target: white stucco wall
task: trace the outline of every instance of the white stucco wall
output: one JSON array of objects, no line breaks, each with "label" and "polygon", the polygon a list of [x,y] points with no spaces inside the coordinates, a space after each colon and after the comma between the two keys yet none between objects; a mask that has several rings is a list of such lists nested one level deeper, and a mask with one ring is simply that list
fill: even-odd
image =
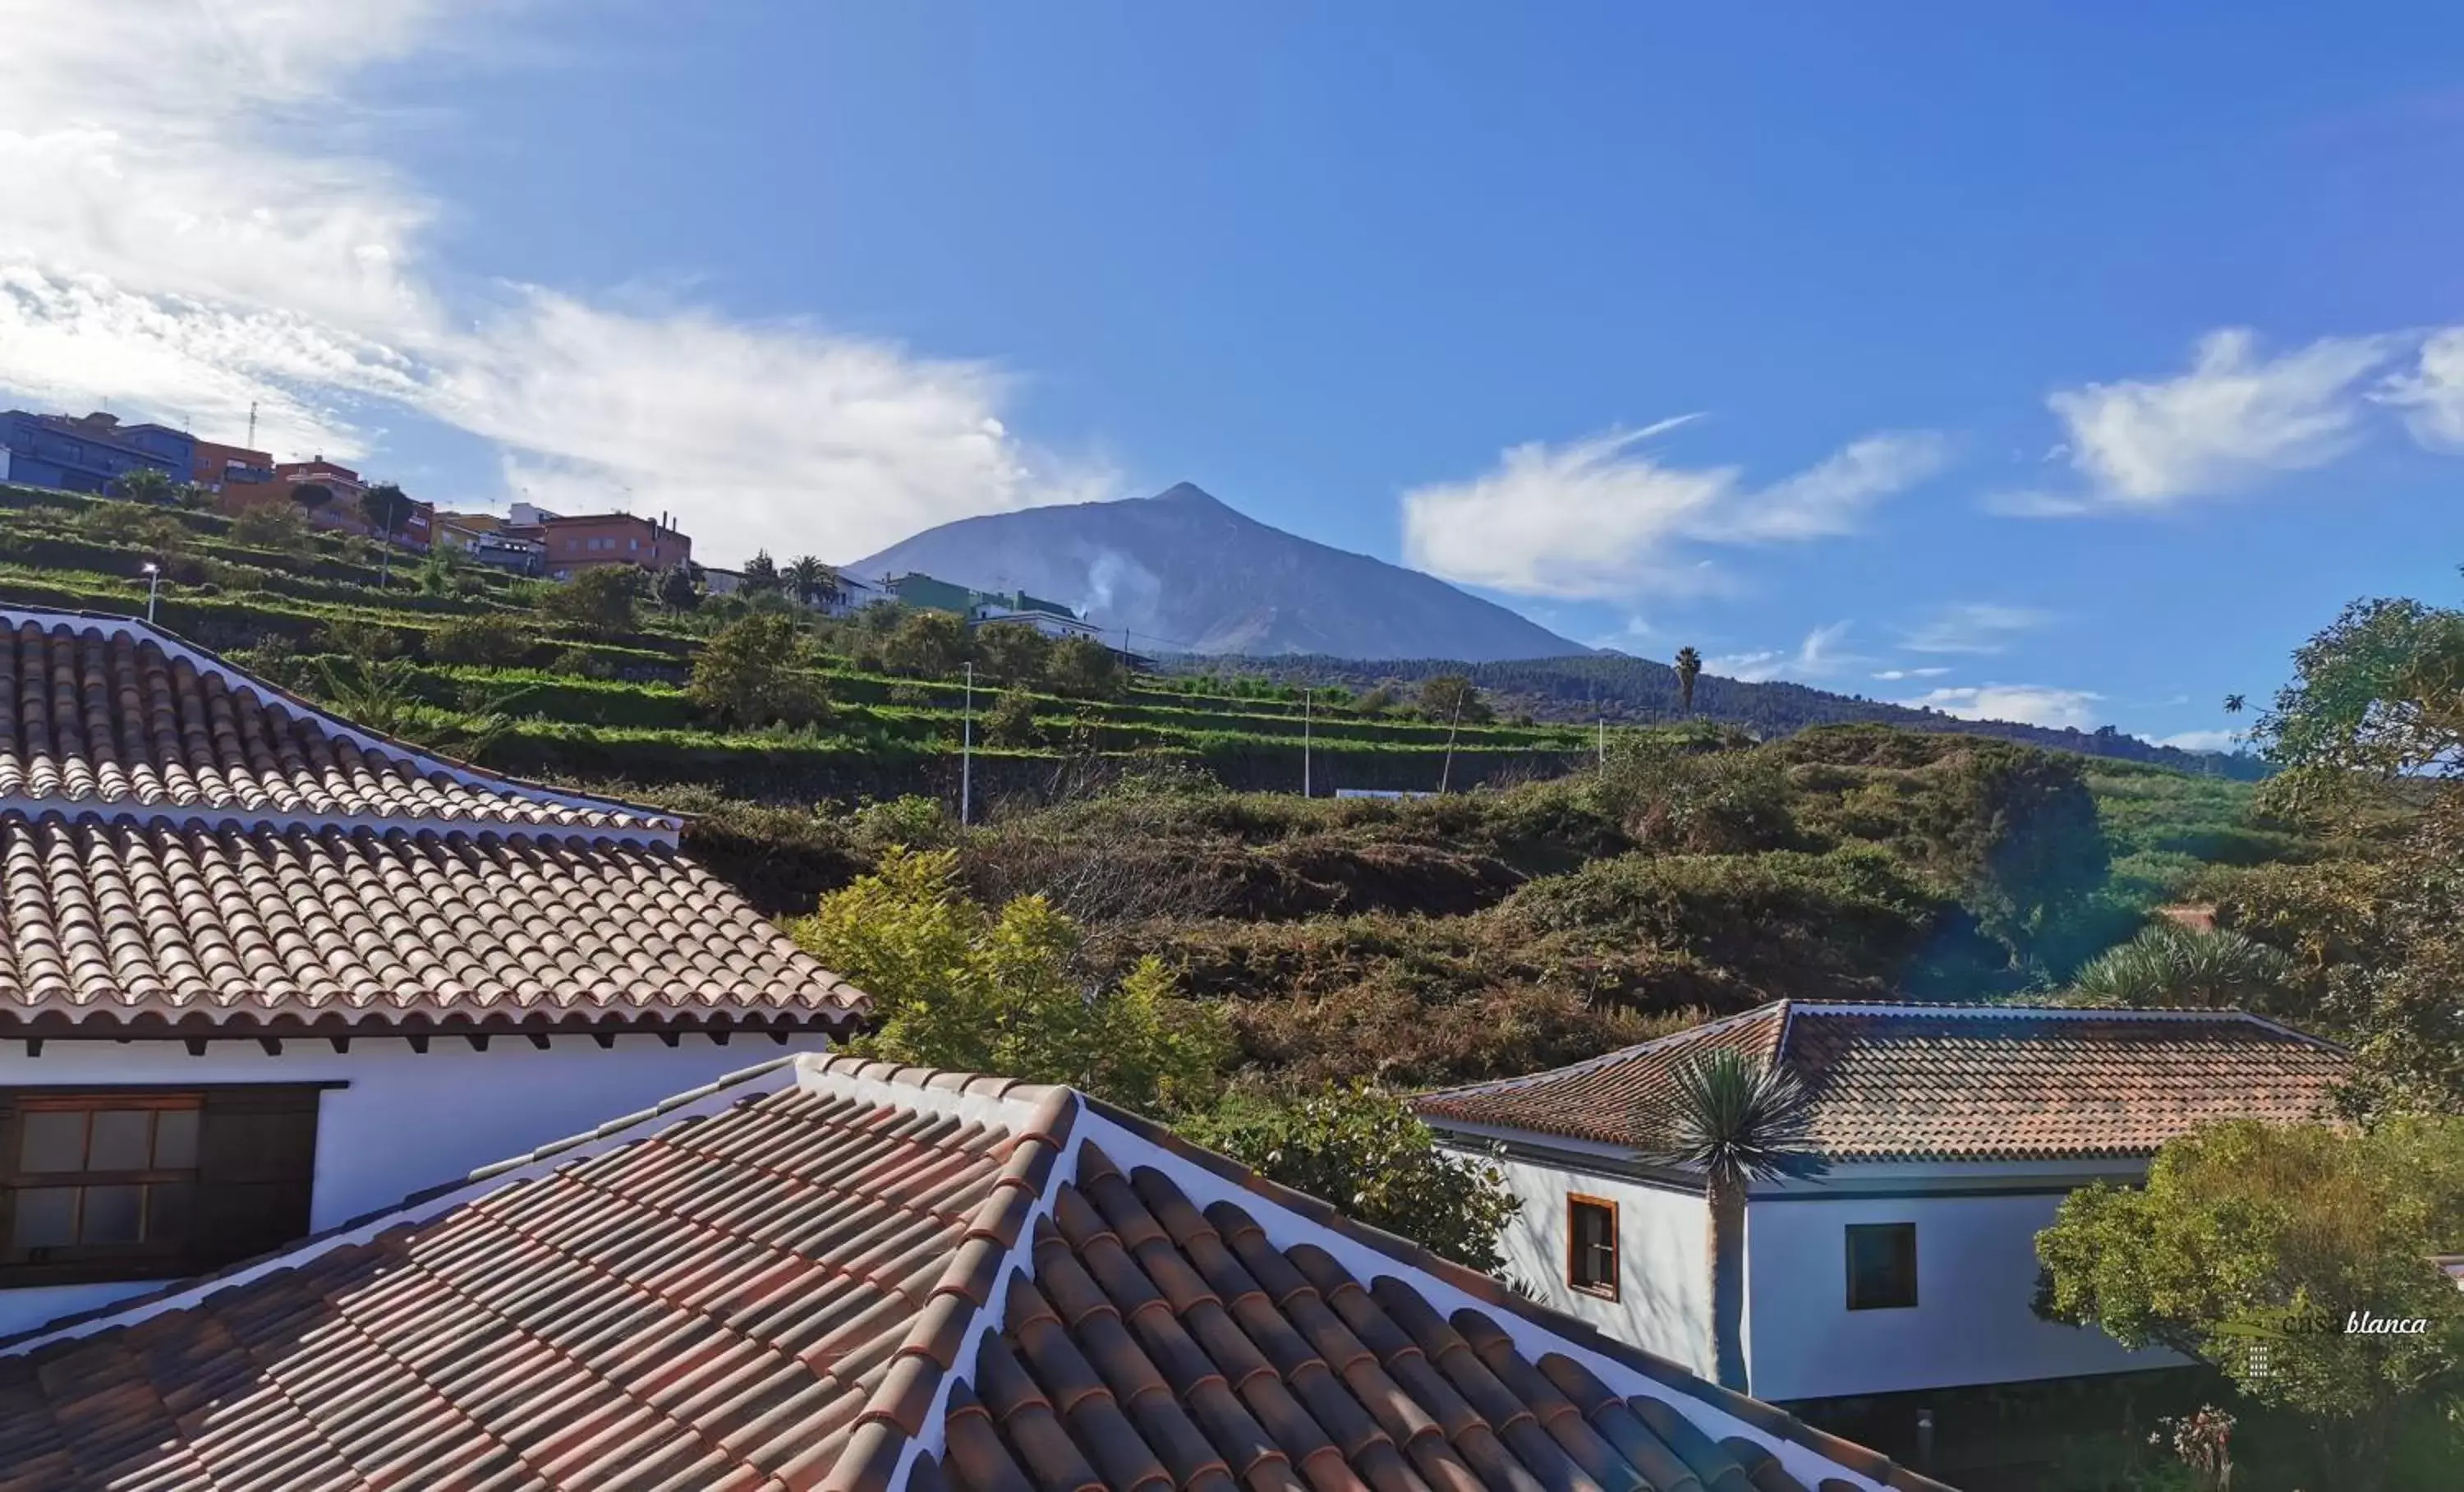
[{"label": "white stucco wall", "polygon": [[[1700,1196],[1473,1151],[1479,1158],[1500,1168],[1524,1207],[1502,1239],[1509,1274],[1547,1305],[1576,1317],[1617,1338],[1674,1360],[1700,1373],[1711,1370],[1707,1350],[1709,1309],[1705,1203]],[[1567,1198],[1575,1193],[1618,1204],[1618,1296],[1615,1302],[1570,1288],[1566,1277],[1568,1232]]]},{"label": "white stucco wall", "polygon": [[[47,1041],[39,1058],[29,1058],[21,1042],[0,1047],[0,1087],[28,1086],[340,1081],[320,1097],[311,1225],[318,1230],[390,1205],[407,1194],[641,1109],[722,1076],[797,1050],[824,1050],[825,1036],[796,1036],[784,1047],[765,1037],[740,1037],[724,1046],[689,1035],[673,1049],[652,1035],[619,1035],[607,1050],[587,1036],[558,1036],[542,1051],[524,1038],[497,1036],[483,1054],[458,1038],[437,1037],[424,1056],[400,1039],[360,1039],[339,1054],[324,1039],[286,1041],[278,1058],[249,1041],[216,1041],[195,1057],[179,1041]],[[160,1285],[159,1281],[0,1290],[0,1336]]]},{"label": "white stucco wall", "polygon": [[[1747,1334],[1751,1392],[1764,1399],[1790,1400],[2103,1373],[2173,1365],[2179,1360],[2162,1350],[2132,1354],[2098,1331],[2040,1322],[2031,1308],[2037,1274],[2035,1235],[2052,1222],[2061,1196],[2043,1194],[1754,1199],[1749,1207]],[[1917,1230],[1918,1305],[1906,1309],[1846,1310],[1846,1225],[1913,1221]]]}]

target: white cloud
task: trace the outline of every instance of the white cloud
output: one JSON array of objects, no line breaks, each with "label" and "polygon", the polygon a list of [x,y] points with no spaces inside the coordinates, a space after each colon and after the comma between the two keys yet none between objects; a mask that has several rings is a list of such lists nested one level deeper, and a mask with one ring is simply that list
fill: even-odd
[{"label": "white cloud", "polygon": [[2403,411],[2409,431],[2423,445],[2441,450],[2464,451],[2464,326],[2445,328],[2424,339],[2414,367],[2385,381],[2375,397]]},{"label": "white cloud", "polygon": [[1760,489],[1746,486],[1736,466],[1682,469],[1637,448],[1665,423],[1639,432],[1614,431],[1558,447],[1533,441],[1503,452],[1497,469],[1472,480],[1423,486],[1401,499],[1405,563],[1450,580],[1514,592],[1576,599],[1617,598],[1653,581],[1669,590],[1700,590],[1718,581],[1708,561],[1688,552],[1694,546],[1801,541],[1851,532],[1872,503],[1934,473],[1945,461],[1945,441],[1928,432],[1867,435],[1805,471]]},{"label": "white cloud", "polygon": [[1097,462],[1063,463],[1023,442],[1001,422],[1011,382],[984,364],[934,358],[803,324],[748,324],[697,309],[621,310],[546,290],[515,286],[495,310],[453,303],[437,286],[469,278],[434,263],[422,234],[442,209],[363,148],[370,74],[483,33],[501,48],[512,0],[219,0],[211,5],[16,1],[0,58],[0,179],[11,183],[0,225],[0,385],[34,401],[185,421],[212,438],[242,439],[250,404],[259,407],[259,443],[280,454],[363,458],[385,448],[386,420],[406,414],[438,420],[501,443],[509,481],[573,505],[673,510],[715,563],[761,546],[850,559],[934,522],[1040,501],[1112,495],[1111,474]]},{"label": "white cloud", "polygon": [[2343,455],[2355,440],[2366,402],[2364,381],[2394,356],[2404,340],[2393,336],[2327,338],[2271,359],[2258,355],[2253,332],[2239,328],[2215,331],[2201,341],[2189,371],[2172,379],[2095,384],[2052,393],[2047,403],[2065,427],[2070,461],[2088,480],[2079,494],[2032,492],[2002,495],[1987,501],[1996,511],[2022,516],[2056,516],[2099,511],[2152,511],[2245,488],[2275,473],[2318,468]]},{"label": "white cloud", "polygon": [[1920,667],[1916,668],[1894,668],[1878,671],[1870,675],[1874,679],[1891,681],[1939,677],[1948,674],[1950,670],[1947,667]]},{"label": "white cloud", "polygon": [[2200,729],[2176,733],[2159,739],[2155,744],[2187,751],[2211,752],[2235,750],[2242,740],[2240,732],[2225,729]]},{"label": "white cloud", "polygon": [[1762,682],[1783,678],[1805,679],[1823,678],[1863,661],[1842,652],[1841,644],[1852,623],[1845,620],[1812,629],[1794,653],[1768,650],[1715,657],[1705,660],[1705,673],[1747,682]]},{"label": "white cloud", "polygon": [[[2043,626],[2052,619],[2047,613],[2027,608],[1995,603],[1969,603],[1947,607],[1918,627],[1903,634],[1901,646],[1907,651],[1935,654],[1990,655],[2006,651],[2014,635]],[[1923,671],[1910,671],[1921,678]]]},{"label": "white cloud", "polygon": [[1936,688],[1916,698],[1899,701],[1910,707],[1934,709],[1962,719],[2013,722],[2059,728],[2090,729],[2096,724],[2095,708],[2102,696],[2087,691],[2029,684],[1990,684]]}]

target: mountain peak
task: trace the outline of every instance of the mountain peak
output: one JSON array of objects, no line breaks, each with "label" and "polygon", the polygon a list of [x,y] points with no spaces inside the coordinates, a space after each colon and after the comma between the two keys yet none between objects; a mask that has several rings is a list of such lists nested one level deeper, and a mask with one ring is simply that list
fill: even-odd
[{"label": "mountain peak", "polygon": [[1191,481],[1180,481],[1147,500],[1158,503],[1172,503],[1185,506],[1218,508],[1229,510],[1227,505]]}]

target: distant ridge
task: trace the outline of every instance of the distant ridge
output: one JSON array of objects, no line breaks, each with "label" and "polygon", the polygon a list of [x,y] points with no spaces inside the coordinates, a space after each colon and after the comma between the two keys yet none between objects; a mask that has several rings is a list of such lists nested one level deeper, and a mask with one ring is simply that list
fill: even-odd
[{"label": "distant ridge", "polygon": [[1590,651],[1509,611],[1422,573],[1300,538],[1247,517],[1185,481],[1146,499],[1042,507],[960,520],[927,530],[844,568],[861,579],[913,571],[985,590],[1023,590],[1071,606],[1109,631],[1125,631],[1135,651],[1252,655],[1316,654],[1360,659],[1443,656],[1480,661],[1582,655]]}]

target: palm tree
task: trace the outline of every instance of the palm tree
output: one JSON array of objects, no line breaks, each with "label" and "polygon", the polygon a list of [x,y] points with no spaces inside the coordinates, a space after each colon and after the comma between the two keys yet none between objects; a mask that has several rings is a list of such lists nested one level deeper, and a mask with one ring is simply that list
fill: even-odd
[{"label": "palm tree", "polygon": [[781,572],[791,593],[800,603],[809,606],[834,599],[840,591],[840,580],[834,568],[814,555],[806,554],[793,559]]},{"label": "palm tree", "polygon": [[1697,650],[1689,645],[1681,648],[1675,656],[1674,666],[1680,692],[1681,715],[1690,716],[1696,680],[1702,672],[1702,659]]},{"label": "palm tree", "polygon": [[1719,1384],[1744,1392],[1749,1386],[1742,1333],[1747,1189],[1752,1182],[1816,1176],[1828,1168],[1812,1144],[1812,1100],[1794,1075],[1776,1065],[1757,1063],[1736,1049],[1721,1049],[1700,1058],[1679,1072],[1664,1121],[1660,1163],[1702,1171],[1705,1179],[1713,1310],[1709,1341]]},{"label": "palm tree", "polygon": [[2223,703],[2224,712],[2230,715],[2236,715],[2242,712],[2246,705],[2245,697],[2237,692],[2226,695]]}]

